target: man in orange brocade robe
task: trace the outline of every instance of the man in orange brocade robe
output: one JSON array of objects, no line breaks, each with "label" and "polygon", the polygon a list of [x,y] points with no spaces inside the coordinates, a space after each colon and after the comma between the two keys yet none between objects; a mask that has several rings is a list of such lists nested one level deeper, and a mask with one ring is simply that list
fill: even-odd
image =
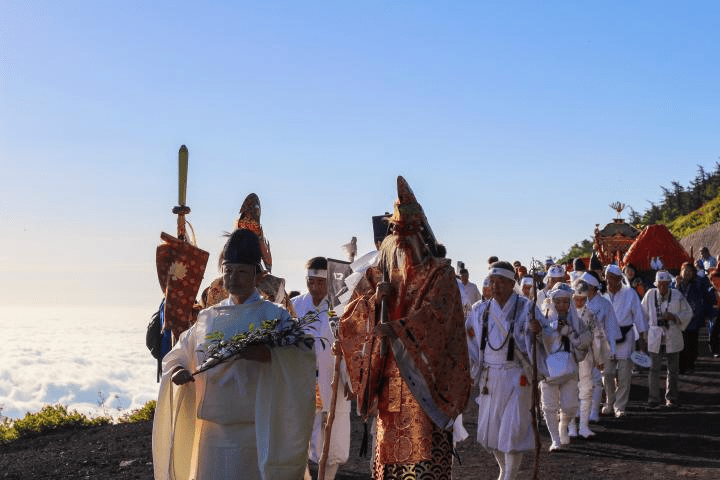
[{"label": "man in orange brocade robe", "polygon": [[[455,274],[448,260],[433,255],[434,239],[421,207],[404,179],[398,176],[398,198],[390,221],[391,233],[380,246],[380,266],[370,268],[355,292],[340,322],[339,338],[357,400],[359,413],[365,418],[377,414],[377,432],[373,466],[373,479],[417,478],[422,479],[451,478],[453,422],[467,404],[471,384],[464,327],[464,316]],[[381,303],[384,298],[387,308],[386,322],[381,317]],[[382,281],[383,271],[387,272],[388,281]]]}]

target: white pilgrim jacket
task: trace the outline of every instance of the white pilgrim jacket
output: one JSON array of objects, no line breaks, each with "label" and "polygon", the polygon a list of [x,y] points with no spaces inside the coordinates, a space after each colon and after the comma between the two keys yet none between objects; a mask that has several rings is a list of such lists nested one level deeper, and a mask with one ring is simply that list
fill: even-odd
[{"label": "white pilgrim jacket", "polygon": [[610,351],[610,355],[616,355],[616,340],[620,339],[621,335],[618,324],[613,304],[598,292],[591,298],[587,299],[586,306],[592,313],[603,329]]},{"label": "white pilgrim jacket", "polygon": [[[669,298],[662,298],[657,288],[653,288],[647,291],[641,303],[644,310],[648,317],[649,328],[648,333],[648,352],[659,353],[662,344],[666,344],[666,353],[674,353],[683,350],[684,344],[682,331],[686,328],[692,317],[692,309],[681,292],[675,289],[669,288],[668,293]],[[672,323],[667,327],[657,326],[658,308],[661,313],[668,312],[673,314],[680,320],[680,324]]]},{"label": "white pilgrim jacket", "polygon": [[[583,322],[573,305],[569,310],[565,320],[568,326],[568,331],[566,334],[570,343],[570,349],[572,353],[569,357],[569,360],[575,373],[574,378],[577,382],[578,363],[584,359],[591,345],[593,337],[591,332],[587,325]],[[562,335],[558,328],[559,318],[557,311],[552,307],[547,314],[547,321],[548,325],[544,327],[542,338],[547,354],[550,355],[564,350],[564,346],[562,343]],[[548,384],[554,378],[549,378],[545,380]]]},{"label": "white pilgrim jacket", "polygon": [[[495,299],[475,303],[466,321],[468,351],[473,381],[478,383],[481,393],[474,399],[478,405],[477,441],[486,448],[506,452],[520,452],[534,448],[530,410],[532,405],[531,368],[519,359],[521,351],[529,362],[533,362],[533,335],[529,328],[533,303],[514,292],[502,308]],[[546,356],[542,335],[536,338],[538,378],[547,377]],[[511,320],[514,324],[512,335],[516,346],[512,361],[507,359]],[[481,349],[484,315],[488,309],[486,349]],[[548,322],[536,307],[535,316],[545,331]],[[487,387],[487,393],[483,393],[483,387]]]},{"label": "white pilgrim jacket", "polygon": [[476,284],[469,282],[466,285],[460,280],[457,281],[461,296],[461,301],[463,308],[467,315],[471,309],[474,304],[482,299],[482,296]]},{"label": "white pilgrim jacket", "polygon": [[648,325],[646,317],[639,298],[635,289],[622,285],[616,293],[612,293],[608,290],[604,295],[613,305],[618,327],[635,326],[626,333],[625,341],[621,342],[616,342],[616,357],[620,359],[628,359],[634,348],[634,343],[637,338],[636,334],[642,334],[648,330]]},{"label": "white pilgrim jacket", "polygon": [[[201,311],[195,324],[181,336],[177,344],[163,359],[163,373],[153,427],[153,461],[156,480],[216,479],[237,478],[240,464],[243,479],[262,480],[296,480],[303,477],[307,460],[307,448],[311,433],[314,413],[315,352],[304,346],[271,347],[271,362],[261,362],[243,359],[230,360],[195,376],[195,381],[178,387],[170,380],[171,372],[179,366],[194,372],[205,359],[206,335],[216,331],[223,331],[226,338],[249,328],[250,324],[282,317],[284,323],[293,321],[285,309],[268,301],[262,300],[256,292],[243,305],[235,305],[229,298],[217,305]],[[218,454],[219,448],[230,448],[231,454]],[[232,448],[241,443],[244,448]]]}]

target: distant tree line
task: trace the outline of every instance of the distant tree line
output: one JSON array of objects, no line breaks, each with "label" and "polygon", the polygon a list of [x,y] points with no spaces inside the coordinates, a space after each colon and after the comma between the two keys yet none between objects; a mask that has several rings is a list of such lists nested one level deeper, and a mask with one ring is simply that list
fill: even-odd
[{"label": "distant tree line", "polygon": [[[658,223],[668,223],[678,217],[689,214],[699,208],[708,201],[713,199],[720,194],[720,162],[715,162],[715,169],[712,173],[708,173],[703,166],[699,165],[696,177],[691,181],[689,186],[685,188],[677,181],[671,181],[671,188],[660,186],[663,193],[663,200],[659,205],[650,201],[650,206],[642,216],[637,215],[637,219],[629,218],[630,223],[648,225]],[[636,222],[632,220],[640,220]]]},{"label": "distant tree line", "polygon": [[[686,215],[700,208],[707,202],[720,195],[720,162],[715,162],[714,171],[708,172],[703,166],[698,165],[697,174],[688,187],[684,187],[677,181],[673,180],[670,187],[660,186],[663,196],[662,201],[658,203],[648,201],[651,205],[641,214],[629,206],[627,222],[638,228],[653,224],[660,223],[666,224],[681,216]],[[558,263],[564,262],[579,257],[591,256],[593,243],[592,239],[587,239],[573,245],[567,253],[562,253]]]}]

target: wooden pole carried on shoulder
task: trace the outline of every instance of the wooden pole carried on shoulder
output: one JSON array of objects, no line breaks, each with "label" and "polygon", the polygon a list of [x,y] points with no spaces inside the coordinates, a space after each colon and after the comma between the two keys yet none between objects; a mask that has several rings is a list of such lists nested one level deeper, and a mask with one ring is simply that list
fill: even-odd
[{"label": "wooden pole carried on shoulder", "polygon": [[323,447],[319,463],[317,480],[324,480],[328,457],[332,430],[335,417],[336,406],[341,373],[342,352],[337,342],[332,346],[335,356],[334,371],[331,386],[332,390],[331,401],[324,429],[324,436]]}]

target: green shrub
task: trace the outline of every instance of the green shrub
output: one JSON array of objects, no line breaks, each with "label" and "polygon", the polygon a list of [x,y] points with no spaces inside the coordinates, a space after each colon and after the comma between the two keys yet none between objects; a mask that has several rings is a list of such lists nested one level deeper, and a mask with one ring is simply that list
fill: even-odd
[{"label": "green shrub", "polygon": [[0,420],[0,444],[4,444],[9,442],[15,439],[16,437],[15,431],[12,428],[12,421],[6,417],[2,417]]},{"label": "green shrub", "polygon": [[61,405],[47,405],[38,412],[26,414],[22,419],[12,421],[6,418],[0,424],[0,443],[7,443],[18,439],[31,437],[54,431],[71,428],[78,428],[110,424],[113,420],[105,416],[90,418],[76,411],[68,412],[67,408]]},{"label": "green shrub", "polygon": [[679,240],[716,222],[720,221],[720,195],[708,202],[698,209],[686,215],[680,216],[676,218],[666,225]]},{"label": "green shrub", "polygon": [[118,422],[123,423],[133,423],[152,420],[153,418],[156,407],[156,400],[150,400],[142,407],[138,409],[134,410],[129,413],[125,414],[118,418]]}]

